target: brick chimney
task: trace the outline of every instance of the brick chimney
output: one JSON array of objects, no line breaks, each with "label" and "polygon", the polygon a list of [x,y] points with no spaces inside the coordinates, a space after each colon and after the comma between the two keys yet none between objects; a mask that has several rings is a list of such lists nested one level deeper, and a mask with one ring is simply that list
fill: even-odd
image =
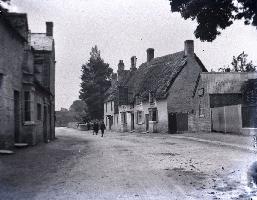
[{"label": "brick chimney", "polygon": [[53,22],[46,22],[46,35],[49,36],[53,36]]},{"label": "brick chimney", "polygon": [[124,70],[125,68],[123,60],[120,60],[118,64],[118,68],[117,72],[118,76],[118,81],[121,81],[123,78],[124,74]]},{"label": "brick chimney", "polygon": [[132,56],[131,59],[131,66],[130,70],[133,71],[137,70],[136,65],[137,60],[136,56]]},{"label": "brick chimney", "polygon": [[154,49],[152,48],[148,48],[147,51],[147,62],[150,62],[154,57]]},{"label": "brick chimney", "polygon": [[194,41],[192,40],[186,40],[184,43],[184,48],[185,56],[193,56],[194,54]]},{"label": "brick chimney", "polygon": [[118,71],[124,71],[124,67],[125,68],[123,60],[120,60],[118,64]]}]

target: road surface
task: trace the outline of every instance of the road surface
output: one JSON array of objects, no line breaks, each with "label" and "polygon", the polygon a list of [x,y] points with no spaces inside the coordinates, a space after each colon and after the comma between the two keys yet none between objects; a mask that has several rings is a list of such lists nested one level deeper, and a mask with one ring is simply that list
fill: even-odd
[{"label": "road surface", "polygon": [[87,131],[85,132],[64,128],[56,128],[56,135],[58,139],[53,142],[23,149],[17,150],[15,155],[0,156],[0,199],[23,199],[52,200],[56,199],[107,200],[130,200],[205,199],[249,199],[249,193],[246,186],[246,171],[249,166],[256,158],[256,154],[246,151],[229,147],[177,138],[173,138],[168,135],[161,134],[119,133],[107,133],[104,138]]}]

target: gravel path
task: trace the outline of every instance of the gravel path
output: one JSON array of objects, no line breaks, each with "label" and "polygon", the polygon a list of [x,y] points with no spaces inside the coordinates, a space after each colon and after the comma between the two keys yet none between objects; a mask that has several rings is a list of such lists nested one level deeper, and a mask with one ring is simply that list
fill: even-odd
[{"label": "gravel path", "polygon": [[60,199],[125,200],[130,200],[205,199],[249,199],[249,194],[246,190],[245,174],[248,167],[256,158],[256,154],[236,149],[193,141],[167,137],[167,135],[153,135],[122,133],[107,133],[104,138],[93,136],[91,132],[81,132],[73,129],[59,128],[55,131],[58,139],[48,144],[41,144],[31,148],[20,149],[14,155],[6,156],[0,156],[0,199],[37,199],[48,200]]}]

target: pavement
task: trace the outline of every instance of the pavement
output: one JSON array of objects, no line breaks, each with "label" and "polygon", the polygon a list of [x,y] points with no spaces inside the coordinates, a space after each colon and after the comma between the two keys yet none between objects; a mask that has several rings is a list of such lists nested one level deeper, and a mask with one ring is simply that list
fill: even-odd
[{"label": "pavement", "polygon": [[235,148],[252,152],[257,152],[257,148],[255,146],[255,141],[253,136],[236,135],[213,132],[208,133],[204,132],[200,133],[186,133],[180,134],[170,135],[170,137],[184,139],[193,140],[201,142],[209,143],[218,145],[227,146],[233,148]]},{"label": "pavement", "polygon": [[246,148],[251,141],[250,137],[198,133],[193,135],[191,133],[174,135],[107,132],[103,138],[98,135],[92,135],[92,131],[81,131],[65,128],[56,128],[57,141],[46,144],[40,144],[36,146],[17,150],[14,155],[0,156],[0,199],[8,200],[12,199],[53,200],[66,199],[85,200],[168,200],[201,199],[205,200],[214,199],[233,199],[248,200],[257,195],[256,191],[247,187],[246,173],[249,167],[256,159],[256,153]]}]

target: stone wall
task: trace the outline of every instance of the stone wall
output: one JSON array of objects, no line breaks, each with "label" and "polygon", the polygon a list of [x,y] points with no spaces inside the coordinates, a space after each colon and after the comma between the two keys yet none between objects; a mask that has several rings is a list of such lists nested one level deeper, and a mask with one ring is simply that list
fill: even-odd
[{"label": "stone wall", "polygon": [[14,91],[17,91],[19,95],[18,109],[20,114],[16,116],[18,121],[17,130],[19,132],[21,132],[21,122],[22,118],[21,111],[22,89],[22,67],[24,52],[24,41],[19,37],[13,31],[4,21],[0,16],[0,37],[1,45],[0,52],[0,74],[1,78],[0,91],[0,143],[0,147],[8,148],[10,146],[14,143],[15,132],[14,101]]},{"label": "stone wall", "polygon": [[168,102],[167,107],[168,105],[168,113],[191,113],[194,107],[193,102],[193,94],[197,80],[198,77],[202,70],[201,68],[194,58],[190,57],[187,59],[187,63],[186,65],[175,80],[171,87],[169,91]]}]

